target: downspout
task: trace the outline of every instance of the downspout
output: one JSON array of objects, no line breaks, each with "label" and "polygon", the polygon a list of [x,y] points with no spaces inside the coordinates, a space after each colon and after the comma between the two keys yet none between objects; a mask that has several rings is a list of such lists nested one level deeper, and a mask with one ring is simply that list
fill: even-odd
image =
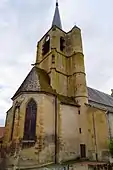
[{"label": "downspout", "polygon": [[58,162],[57,159],[58,148],[57,135],[57,124],[58,120],[57,113],[57,96],[55,94],[55,164]]},{"label": "downspout", "polygon": [[109,118],[109,111],[107,109],[106,113],[106,117],[108,126],[109,138],[110,141],[112,139],[111,135],[111,131]]},{"label": "downspout", "polygon": [[92,113],[93,123],[94,136],[95,149],[95,150],[96,161],[98,161],[98,154],[97,149],[97,145],[96,132],[95,124],[94,113]]}]

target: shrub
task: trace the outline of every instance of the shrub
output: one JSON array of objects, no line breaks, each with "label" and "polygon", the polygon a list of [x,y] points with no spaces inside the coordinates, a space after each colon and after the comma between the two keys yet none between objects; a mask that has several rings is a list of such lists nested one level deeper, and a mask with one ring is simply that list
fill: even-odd
[{"label": "shrub", "polygon": [[110,153],[113,158],[113,138],[111,141],[110,139],[109,147]]}]

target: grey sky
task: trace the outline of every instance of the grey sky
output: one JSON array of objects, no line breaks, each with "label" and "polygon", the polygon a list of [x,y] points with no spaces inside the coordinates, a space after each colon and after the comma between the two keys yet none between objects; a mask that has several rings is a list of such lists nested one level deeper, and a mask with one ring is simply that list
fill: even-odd
[{"label": "grey sky", "polygon": [[[55,0],[0,0],[0,64],[0,125],[4,125],[5,116],[6,111],[11,107],[12,103],[11,98],[22,82],[31,68],[31,64],[35,62],[36,50],[36,46],[37,42],[46,32],[50,28],[52,21],[55,8]],[[113,0],[59,0],[59,6],[62,22],[63,27],[65,31],[69,31],[75,24],[80,27],[82,31],[84,52],[85,58],[85,62],[87,77],[87,82],[88,86],[90,86],[106,92],[106,93],[110,93],[110,89],[113,88],[113,69],[112,65],[113,61],[113,20],[113,9],[112,11],[113,4]]]}]

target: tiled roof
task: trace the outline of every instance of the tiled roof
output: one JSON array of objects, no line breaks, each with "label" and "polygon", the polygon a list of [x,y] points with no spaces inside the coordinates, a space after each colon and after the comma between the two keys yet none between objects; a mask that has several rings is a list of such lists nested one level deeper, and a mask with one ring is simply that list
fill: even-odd
[{"label": "tiled roof", "polygon": [[106,108],[109,110],[113,110],[113,97],[105,93],[92,88],[88,87],[88,91],[89,103],[93,103],[96,107],[96,105],[101,107]]},{"label": "tiled roof", "polygon": [[75,105],[77,106],[77,104],[74,100],[73,98],[61,95],[56,93],[55,89],[54,91],[53,89],[50,85],[50,79],[46,71],[42,69],[35,67],[33,67],[21,85],[17,91],[14,95],[12,99],[19,95],[20,93],[25,92],[46,92],[56,95],[60,101],[66,104]]},{"label": "tiled roof", "polygon": [[51,86],[50,85],[50,80],[48,75],[46,71],[42,69],[35,67],[33,67],[23,82],[17,91],[12,98],[12,99],[22,92],[34,92],[41,91],[55,93]]}]

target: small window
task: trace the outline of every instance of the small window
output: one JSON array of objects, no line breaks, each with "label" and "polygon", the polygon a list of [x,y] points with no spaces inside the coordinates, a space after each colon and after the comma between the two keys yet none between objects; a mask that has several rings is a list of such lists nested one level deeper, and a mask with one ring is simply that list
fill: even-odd
[{"label": "small window", "polygon": [[50,36],[48,34],[45,39],[45,41],[42,48],[42,54],[44,55],[48,53],[50,49]]},{"label": "small window", "polygon": [[79,132],[81,135],[81,128],[79,128]]},{"label": "small window", "polygon": [[60,49],[63,53],[64,47],[65,49],[65,43],[64,45],[65,41],[63,37],[60,37]]},{"label": "small window", "polygon": [[55,62],[55,57],[56,56],[52,55],[52,64],[56,63]]},{"label": "small window", "polygon": [[78,110],[78,114],[80,115],[80,110]]},{"label": "small window", "polygon": [[80,152],[81,158],[86,158],[86,145],[84,144],[80,144]]}]

